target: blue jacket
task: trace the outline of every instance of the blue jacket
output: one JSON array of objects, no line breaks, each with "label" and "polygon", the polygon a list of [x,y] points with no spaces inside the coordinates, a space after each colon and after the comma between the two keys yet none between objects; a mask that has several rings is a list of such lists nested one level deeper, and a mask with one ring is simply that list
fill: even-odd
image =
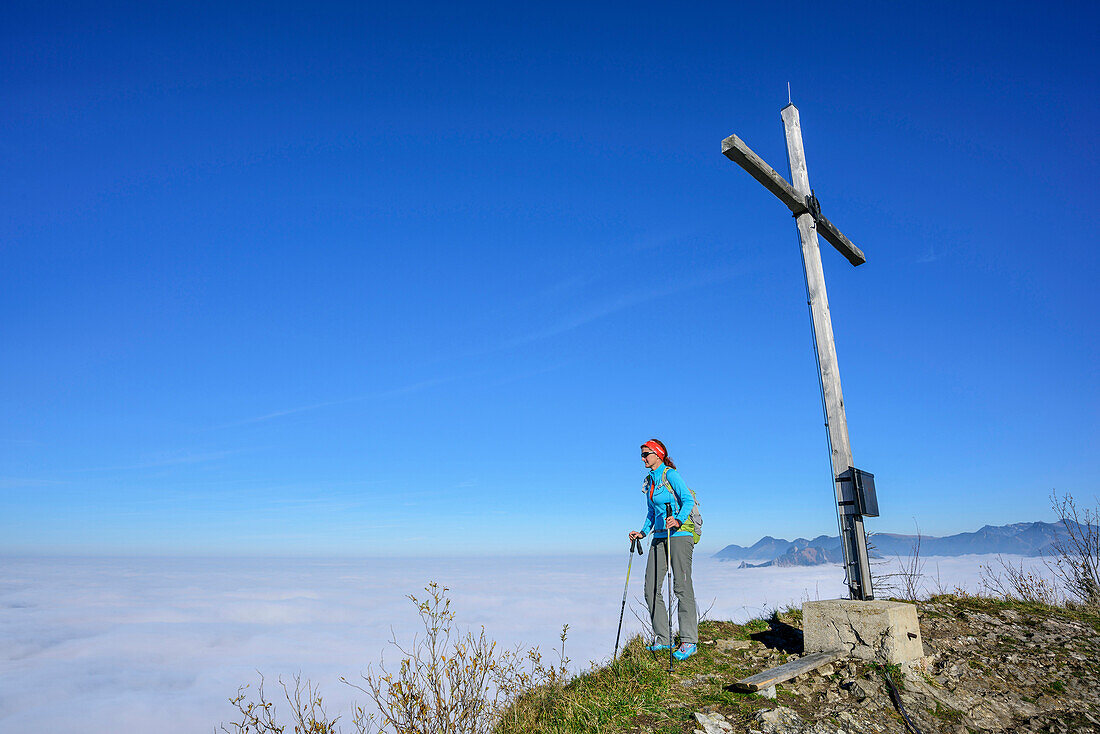
[{"label": "blue jacket", "polygon": [[685,536],[693,537],[691,532],[682,527],[687,521],[694,505],[694,499],[677,470],[669,468],[665,477],[679,495],[682,505],[677,501],[676,497],[667,486],[662,486],[662,474],[667,467],[663,462],[648,473],[643,483],[643,488],[648,504],[648,513],[645,523],[640,532],[645,535],[656,526],[658,530],[653,533],[653,538],[666,538],[667,532],[664,526],[665,504],[671,504],[674,518],[680,522],[681,527],[673,533],[673,537]]}]

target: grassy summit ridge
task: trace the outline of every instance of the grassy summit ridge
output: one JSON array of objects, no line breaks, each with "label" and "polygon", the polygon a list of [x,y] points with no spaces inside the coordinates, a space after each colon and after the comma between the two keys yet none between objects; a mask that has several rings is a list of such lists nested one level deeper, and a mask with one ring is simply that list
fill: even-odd
[{"label": "grassy summit ridge", "polygon": [[[721,714],[735,732],[814,733],[906,732],[902,718],[892,704],[878,664],[843,660],[780,686],[775,700],[729,690],[730,683],[784,662],[801,653],[801,609],[790,609],[744,623],[702,622],[698,655],[676,666],[670,678],[667,655],[645,652],[641,638],[632,639],[617,662],[585,672],[564,684],[538,687],[519,698],[506,712],[497,729],[498,734],[615,734],[689,734],[702,729],[695,712]],[[899,684],[904,708],[923,732],[1100,732],[1100,613],[1091,608],[1052,606],[971,596],[944,595],[917,603],[927,655],[923,668],[886,670]],[[780,724],[762,713],[782,707],[796,714]]]}]

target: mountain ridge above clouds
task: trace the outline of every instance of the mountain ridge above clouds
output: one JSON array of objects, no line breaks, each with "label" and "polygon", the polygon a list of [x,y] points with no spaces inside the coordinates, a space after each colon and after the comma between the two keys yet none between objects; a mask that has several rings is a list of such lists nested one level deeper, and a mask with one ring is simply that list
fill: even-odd
[{"label": "mountain ridge above clouds", "polygon": [[[976,531],[960,533],[942,537],[920,535],[920,551],[923,556],[955,556],[973,554],[1006,554],[1036,556],[1053,553],[1052,543],[1068,540],[1067,520],[1051,523],[1036,521],[996,526],[986,525]],[[791,541],[766,535],[750,547],[730,544],[712,556],[722,561],[741,561],[742,567],[787,566],[807,566],[843,561],[839,536],[820,535],[813,539],[797,538]],[[909,556],[918,536],[892,533],[877,533],[869,535],[869,543],[872,547],[872,556]]]}]

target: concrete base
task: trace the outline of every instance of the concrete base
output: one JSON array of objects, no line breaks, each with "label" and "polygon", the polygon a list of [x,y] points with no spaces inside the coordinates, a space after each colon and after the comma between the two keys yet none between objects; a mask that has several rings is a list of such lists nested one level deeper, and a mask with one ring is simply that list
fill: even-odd
[{"label": "concrete base", "polygon": [[897,664],[920,659],[923,655],[923,648],[915,605],[901,602],[879,601],[860,601],[839,599],[803,602],[804,654],[832,650],[846,650],[851,657]]}]

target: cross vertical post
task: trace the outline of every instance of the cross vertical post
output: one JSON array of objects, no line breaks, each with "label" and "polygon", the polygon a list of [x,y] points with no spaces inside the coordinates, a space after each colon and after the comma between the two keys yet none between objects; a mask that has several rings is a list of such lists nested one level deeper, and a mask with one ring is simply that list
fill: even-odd
[{"label": "cross vertical post", "polygon": [[830,452],[831,470],[836,498],[839,528],[850,598],[860,600],[874,599],[863,519],[857,506],[855,481],[843,481],[841,475],[854,467],[850,445],[836,351],[820,253],[815,215],[808,207],[816,205],[809,183],[798,110],[793,104],[788,104],[782,111],[790,168],[791,186],[803,201],[808,203],[807,210],[795,215],[799,235],[821,387]]}]

